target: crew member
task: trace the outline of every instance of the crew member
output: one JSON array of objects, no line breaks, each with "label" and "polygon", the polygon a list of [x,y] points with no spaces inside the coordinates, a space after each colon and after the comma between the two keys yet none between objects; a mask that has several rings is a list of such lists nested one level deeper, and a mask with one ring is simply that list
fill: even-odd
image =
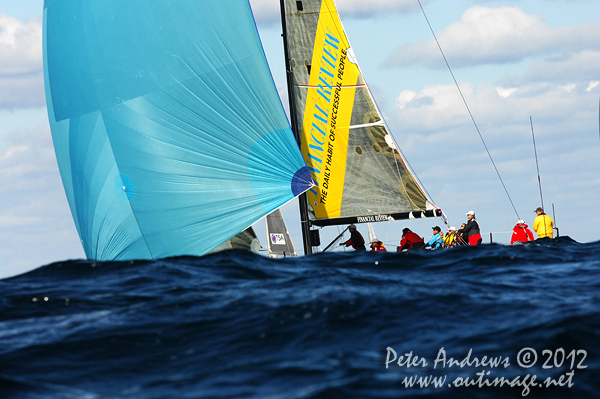
[{"label": "crew member", "polygon": [[349,226],[349,230],[351,235],[349,240],[346,241],[339,244],[341,246],[347,246],[345,247],[352,246],[356,250],[366,250],[365,241],[361,234],[356,230],[356,226],[353,224]]},{"label": "crew member", "polygon": [[426,245],[426,247],[431,247],[432,249],[436,249],[443,248],[444,242],[443,238],[441,234],[441,228],[438,226],[434,226],[436,227],[432,227],[433,231],[433,235]]},{"label": "crew member", "polygon": [[455,241],[456,245],[468,245],[468,243],[466,240],[466,238],[463,233],[466,226],[466,223],[462,223],[459,229],[459,230],[456,231],[456,235],[457,239]]},{"label": "crew member", "polygon": [[553,220],[549,216],[545,214],[542,207],[538,207],[535,211],[537,215],[534,221],[533,226],[533,230],[537,232],[538,238],[542,238],[546,237],[553,238]]},{"label": "crew member", "polygon": [[456,230],[454,226],[451,226],[448,231],[446,235],[443,238],[445,246],[446,247],[452,247],[456,245],[455,241],[457,238]]},{"label": "crew member", "polygon": [[467,214],[468,220],[464,228],[461,228],[458,232],[462,234],[463,239],[465,239],[470,246],[480,245],[482,241],[482,238],[480,234],[480,228],[478,223],[476,219],[475,220],[475,215],[474,211],[469,211]]},{"label": "crew member", "polygon": [[513,229],[513,233],[510,244],[514,244],[516,242],[526,242],[534,240],[533,233],[528,229],[528,225],[522,220],[519,220]]},{"label": "crew member", "polygon": [[423,238],[419,236],[413,232],[408,228],[404,228],[401,242],[397,249],[398,252],[405,250],[420,249],[425,246]]},{"label": "crew member", "polygon": [[384,246],[383,242],[377,239],[372,239],[370,247],[371,247],[371,251],[369,252],[387,252],[387,250]]}]

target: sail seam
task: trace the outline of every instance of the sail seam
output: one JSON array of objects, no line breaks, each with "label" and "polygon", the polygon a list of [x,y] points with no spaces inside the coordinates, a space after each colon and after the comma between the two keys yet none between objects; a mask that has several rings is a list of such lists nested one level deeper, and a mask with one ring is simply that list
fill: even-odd
[{"label": "sail seam", "polygon": [[[143,239],[151,259],[154,257],[152,251],[137,217],[136,213],[131,202],[131,198],[130,198],[126,188],[125,183],[121,177],[122,188],[125,194],[126,199],[132,214],[133,215],[140,234]],[[121,172],[119,163],[114,155],[114,150],[112,150],[113,143],[110,136],[107,131],[107,141],[111,148],[111,150],[117,171],[120,174],[117,176],[121,176]],[[99,115],[103,124],[105,124],[104,119],[104,114],[102,110],[99,110]],[[126,251],[126,248],[123,248],[122,252]]]}]

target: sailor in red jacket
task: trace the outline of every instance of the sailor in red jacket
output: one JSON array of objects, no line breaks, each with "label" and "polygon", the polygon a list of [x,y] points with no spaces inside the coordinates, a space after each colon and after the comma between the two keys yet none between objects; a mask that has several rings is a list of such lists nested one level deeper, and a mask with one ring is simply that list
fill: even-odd
[{"label": "sailor in red jacket", "polygon": [[516,242],[522,242],[533,241],[534,239],[532,232],[528,229],[528,225],[522,220],[519,220],[516,225],[513,229],[513,233],[512,238],[510,243],[513,244]]},{"label": "sailor in red jacket", "polygon": [[402,240],[400,244],[397,248],[398,252],[405,250],[420,249],[424,247],[424,239],[413,232],[408,228],[404,228],[403,230]]},{"label": "sailor in red jacket", "polygon": [[356,250],[366,250],[366,248],[364,244],[365,243],[364,239],[360,233],[356,230],[356,226],[353,224],[349,226],[349,230],[351,235],[350,239],[345,242],[339,244],[340,246],[344,246],[345,245],[346,247],[351,246]]},{"label": "sailor in red jacket", "polygon": [[373,239],[371,242],[371,251],[369,252],[387,252],[387,250],[383,245],[383,244],[380,240],[376,239]]}]

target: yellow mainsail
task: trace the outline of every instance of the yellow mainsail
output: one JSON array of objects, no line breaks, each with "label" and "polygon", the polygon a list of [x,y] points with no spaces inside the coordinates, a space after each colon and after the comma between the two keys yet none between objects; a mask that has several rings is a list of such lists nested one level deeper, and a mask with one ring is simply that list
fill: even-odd
[{"label": "yellow mainsail", "polygon": [[299,133],[302,153],[317,186],[307,193],[311,224],[320,225],[387,220],[427,216],[440,216],[441,212],[426,195],[405,163],[387,129],[361,73],[345,33],[333,0],[283,0],[289,63],[292,75],[292,96],[295,128]]}]

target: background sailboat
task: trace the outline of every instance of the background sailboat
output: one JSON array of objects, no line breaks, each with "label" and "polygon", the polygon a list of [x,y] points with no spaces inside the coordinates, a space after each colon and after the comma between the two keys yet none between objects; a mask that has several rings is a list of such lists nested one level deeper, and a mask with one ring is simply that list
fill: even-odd
[{"label": "background sailboat", "polygon": [[101,260],[168,257],[178,255],[202,255],[249,227],[255,222],[312,186],[311,178],[294,139],[271,77],[247,0],[211,1],[206,0],[148,1],[87,0],[72,2],[46,0],[44,6],[44,70],[48,113],[58,165],[75,224],[87,258]]},{"label": "background sailboat", "polygon": [[266,216],[266,227],[267,245],[268,257],[279,257],[296,256],[296,252],[280,209],[278,209]]},{"label": "background sailboat", "polygon": [[[442,216],[442,211],[432,201],[418,182],[400,153],[366,84],[345,33],[333,0],[281,0],[292,126],[295,130],[306,162],[317,185],[308,191],[305,197],[306,207],[301,204],[302,222],[309,226],[322,226]],[[305,239],[305,252],[310,253],[312,244]],[[305,226],[303,234],[310,234]]]}]

